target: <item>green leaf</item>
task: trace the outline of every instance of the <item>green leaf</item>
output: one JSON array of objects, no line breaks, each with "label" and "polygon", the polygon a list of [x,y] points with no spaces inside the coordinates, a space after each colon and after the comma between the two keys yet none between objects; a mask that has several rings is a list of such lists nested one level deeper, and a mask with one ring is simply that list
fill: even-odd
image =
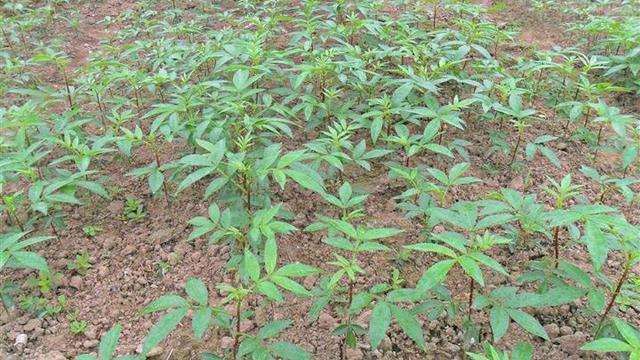
[{"label": "green leaf", "polygon": [[530,333],[534,335],[538,336],[546,340],[550,340],[545,330],[539,322],[535,318],[523,311],[515,309],[507,309],[509,316],[519,325],[524,329]]},{"label": "green leaf", "polygon": [[330,237],[323,240],[321,241],[324,243],[330,246],[332,246],[338,249],[340,249],[348,251],[353,251],[354,249],[353,244],[348,240],[342,237]]},{"label": "green leaf", "polygon": [[278,269],[275,273],[276,275],[288,277],[302,277],[317,274],[319,270],[314,267],[304,264],[295,262],[297,263],[291,263],[284,266]]},{"label": "green leaf", "polygon": [[393,104],[397,106],[403,102],[413,89],[413,84],[410,82],[406,82],[406,83],[397,88],[392,95],[391,100]]},{"label": "green leaf", "polygon": [[275,321],[272,321],[268,323],[259,330],[257,337],[263,340],[277,336],[279,334],[293,323],[291,320],[279,320]]},{"label": "green leaf", "polygon": [[394,236],[398,234],[402,233],[402,230],[393,228],[379,228],[377,229],[372,229],[368,230],[363,234],[362,239],[367,240],[372,240],[390,237]]},{"label": "green leaf", "polygon": [[372,310],[369,322],[369,335],[372,349],[377,349],[385,335],[391,321],[391,310],[388,304],[382,301],[381,301],[376,304]]},{"label": "green leaf", "polygon": [[276,242],[275,237],[268,237],[265,243],[264,255],[265,267],[267,274],[271,274],[275,269],[277,262],[277,246]]},{"label": "green leaf", "polygon": [[260,281],[256,286],[257,290],[262,294],[266,296],[270,299],[279,303],[283,303],[284,299],[281,293],[278,289],[272,282],[266,281]]},{"label": "green leaf", "polygon": [[152,172],[148,179],[149,186],[152,194],[154,194],[161,188],[164,181],[164,176],[160,171],[156,170]]},{"label": "green leaf", "polygon": [[531,344],[523,342],[518,342],[514,348],[512,352],[512,360],[530,360],[533,356],[533,347]]},{"label": "green leaf", "polygon": [[76,198],[72,195],[68,194],[59,193],[57,194],[53,194],[47,195],[47,199],[50,201],[57,202],[73,204],[77,205],[81,205],[82,203]]},{"label": "green leaf", "polygon": [[561,163],[555,152],[551,149],[545,146],[540,146],[539,149],[542,154],[555,166],[559,169],[561,167]]},{"label": "green leaf", "polygon": [[382,130],[384,123],[384,121],[382,117],[376,117],[378,118],[374,119],[371,125],[370,130],[372,142],[375,144]]},{"label": "green leaf", "polygon": [[634,349],[628,344],[620,340],[612,338],[602,338],[588,343],[581,347],[581,350],[585,351],[608,352],[629,352]]},{"label": "green leaf", "polygon": [[289,342],[275,342],[270,345],[270,351],[279,357],[283,359],[290,360],[304,360],[311,359],[311,357],[304,349],[299,346]]},{"label": "green leaf", "polygon": [[116,348],[120,335],[122,328],[120,324],[113,326],[102,338],[99,346],[98,355],[101,360],[110,360]]},{"label": "green leaf", "polygon": [[585,225],[585,230],[584,239],[595,269],[600,270],[605,263],[608,253],[608,243],[605,235],[595,221],[587,221]]},{"label": "green leaf", "polygon": [[75,360],[98,360],[98,359],[95,355],[89,354],[81,354],[76,357]]},{"label": "green leaf", "polygon": [[186,307],[181,307],[163,316],[152,328],[148,334],[143,345],[142,355],[148,354],[151,350],[162,342],[177,326],[181,322],[188,310]]},{"label": "green leaf", "polygon": [[453,258],[456,258],[456,253],[452,250],[444,246],[438,244],[430,243],[420,243],[416,244],[411,244],[404,247],[416,251],[437,253],[443,255]]},{"label": "green leaf", "polygon": [[157,299],[148,304],[141,312],[143,314],[147,314],[160,311],[165,309],[187,307],[189,303],[183,298],[177,295],[162,295]]},{"label": "green leaf", "polygon": [[248,70],[242,69],[241,70],[237,70],[234,74],[232,81],[234,86],[235,86],[236,90],[241,91],[245,89],[249,84],[248,82],[249,76],[250,75]]},{"label": "green leaf", "polygon": [[26,251],[16,251],[11,253],[14,260],[22,267],[35,269],[44,272],[48,272],[48,267],[47,263],[45,259],[39,255],[35,253]]},{"label": "green leaf", "polygon": [[244,252],[244,268],[249,276],[253,281],[257,281],[260,277],[260,268],[259,263],[255,255],[250,251],[247,248]]},{"label": "green leaf", "polygon": [[199,180],[212,173],[216,169],[211,167],[204,167],[195,171],[184,178],[178,186],[176,192],[180,192]]},{"label": "green leaf", "polygon": [[506,310],[503,306],[496,306],[491,309],[489,314],[490,322],[494,339],[494,342],[498,342],[504,335],[508,329],[510,323],[510,319],[509,315]]},{"label": "green leaf", "polygon": [[630,345],[635,348],[640,349],[640,336],[638,332],[627,323],[617,318],[612,318],[613,322],[620,333],[627,342]]},{"label": "green leaf", "polygon": [[445,280],[448,273],[456,262],[453,258],[448,260],[443,260],[433,265],[423,274],[416,287],[416,289],[422,291],[426,291],[437,285],[441,283]]},{"label": "green leaf", "polygon": [[301,285],[294,281],[286,277],[282,276],[272,275],[272,280],[279,286],[297,295],[302,296],[307,296],[311,293]]},{"label": "green leaf", "polygon": [[509,275],[505,268],[502,265],[492,258],[484,254],[480,253],[475,253],[471,255],[475,260],[495,271],[504,275]]},{"label": "green leaf", "polygon": [[458,257],[458,261],[462,267],[465,273],[468,275],[481,286],[484,287],[484,282],[482,272],[480,268],[477,264],[475,260],[469,256],[465,255]]},{"label": "green leaf", "polygon": [[310,175],[310,168],[306,167],[304,171],[299,168],[295,170],[293,169],[288,169],[284,170],[286,175],[292,179],[297,183],[303,187],[321,194],[325,192],[324,186],[320,180],[315,176]]},{"label": "green leaf", "polygon": [[185,288],[186,292],[190,298],[198,303],[203,306],[206,306],[208,303],[208,290],[205,284],[198,278],[192,277],[186,283]]},{"label": "green leaf", "polygon": [[351,302],[351,304],[348,310],[352,314],[354,314],[358,312],[368,305],[373,300],[373,296],[367,292],[365,290],[364,292],[360,292],[354,296]]},{"label": "green leaf", "polygon": [[411,313],[398,307],[394,305],[390,306],[393,316],[397,319],[398,323],[403,330],[422,350],[426,350],[426,346],[422,330],[418,321]]},{"label": "green leaf", "polygon": [[600,313],[604,310],[605,304],[606,298],[605,300],[605,295],[603,290],[598,288],[593,288],[587,294],[590,306],[598,313]]},{"label": "green leaf", "polygon": [[199,341],[201,340],[210,323],[212,315],[212,311],[210,307],[205,307],[195,311],[192,318],[192,327],[196,340]]}]

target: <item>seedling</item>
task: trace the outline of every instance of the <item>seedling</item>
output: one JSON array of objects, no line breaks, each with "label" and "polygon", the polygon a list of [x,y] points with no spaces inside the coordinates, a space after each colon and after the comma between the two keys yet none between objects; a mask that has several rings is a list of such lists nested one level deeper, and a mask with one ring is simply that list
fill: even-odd
[{"label": "seedling", "polygon": [[102,228],[95,226],[89,225],[83,227],[82,230],[85,235],[91,238],[95,237],[98,233],[102,231]]},{"label": "seedling", "polygon": [[137,221],[142,219],[146,215],[142,201],[131,197],[128,197],[126,201],[125,205],[123,209],[123,220],[130,220]]},{"label": "seedling", "polygon": [[92,265],[89,259],[89,254],[85,251],[76,256],[74,261],[67,264],[67,268],[76,272],[81,275],[85,275],[92,267]]}]

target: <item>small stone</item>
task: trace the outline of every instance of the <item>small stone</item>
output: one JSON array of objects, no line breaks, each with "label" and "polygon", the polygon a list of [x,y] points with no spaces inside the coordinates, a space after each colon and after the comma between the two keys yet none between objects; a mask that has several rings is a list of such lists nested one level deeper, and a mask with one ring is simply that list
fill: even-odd
[{"label": "small stone", "polygon": [[566,150],[568,148],[568,144],[564,142],[559,142],[561,143],[557,143],[557,146],[558,150]]},{"label": "small stone", "polygon": [[185,254],[191,250],[191,245],[185,241],[180,241],[182,242],[179,242],[175,245],[173,251],[179,256],[183,258]]},{"label": "small stone", "polygon": [[569,335],[573,334],[573,329],[570,327],[565,325],[560,328],[560,334],[563,336]]},{"label": "small stone", "polygon": [[333,330],[334,329],[336,325],[336,321],[330,314],[326,313],[323,313],[319,316],[318,320],[318,324],[321,329],[329,330]]},{"label": "small stone", "polygon": [[99,342],[98,340],[87,340],[82,343],[83,348],[87,349],[91,349],[97,346],[98,346]]},{"label": "small stone", "polygon": [[95,326],[89,326],[89,327],[85,333],[85,337],[90,340],[94,340],[97,339],[98,335],[98,332]]},{"label": "small stone", "polygon": [[543,326],[548,335],[552,338],[553,338],[557,337],[560,333],[560,329],[557,324],[553,323]]},{"label": "small stone", "polygon": [[80,289],[82,286],[83,281],[81,277],[77,275],[72,277],[71,278],[69,282],[69,286],[75,289]]},{"label": "small stone", "polygon": [[14,345],[17,349],[21,349],[25,347],[28,341],[28,337],[27,334],[21,333],[16,336]]},{"label": "small stone", "polygon": [[351,360],[360,360],[364,359],[364,355],[362,351],[358,348],[348,348],[345,355],[346,359]]},{"label": "small stone", "polygon": [[123,249],[122,254],[124,256],[128,256],[132,254],[136,251],[136,247],[135,246],[130,244],[131,245],[128,245]]},{"label": "small stone", "polygon": [[202,256],[202,252],[198,251],[196,251],[192,253],[191,256],[192,261],[197,263],[201,258]]},{"label": "small stone", "polygon": [[164,349],[161,347],[159,346],[155,346],[157,347],[152,348],[147,355],[147,358],[150,358],[162,356],[164,352]]},{"label": "small stone", "polygon": [[98,273],[99,276],[102,277],[107,276],[109,272],[108,267],[104,265],[98,265],[96,269]]},{"label": "small stone", "polygon": [[445,345],[445,350],[451,354],[455,354],[459,353],[461,349],[460,346],[457,345],[452,343],[449,343]]},{"label": "small stone", "polygon": [[[155,346],[157,347],[152,348],[146,356],[148,358],[150,358],[160,356],[164,353],[164,349],[160,346]],[[141,354],[143,350],[143,344],[139,344],[135,349],[135,353]]]},{"label": "small stone", "polygon": [[303,281],[303,285],[306,289],[310,289],[314,286],[317,279],[317,277],[315,276],[307,276]]},{"label": "small stone", "polygon": [[392,350],[392,342],[390,338],[386,335],[385,335],[382,340],[379,347],[383,352],[388,352]]},{"label": "small stone", "polygon": [[226,350],[230,349],[232,348],[234,343],[234,339],[230,337],[226,336],[221,338],[220,345],[221,349]]},{"label": "small stone", "polygon": [[180,256],[175,253],[170,253],[168,259],[168,263],[172,266],[176,266],[178,263]]},{"label": "small stone", "polygon": [[256,323],[261,324],[268,322],[269,316],[267,311],[264,307],[260,307],[255,310],[255,312],[254,319]]},{"label": "small stone", "polygon": [[124,203],[123,201],[115,200],[117,201],[113,201],[108,205],[107,209],[113,216],[117,216],[121,215],[122,212],[124,207]]},{"label": "small stone", "polygon": [[37,329],[37,328],[41,328],[42,324],[42,322],[41,320],[36,318],[37,319],[32,319],[30,320],[24,325],[23,330],[26,332],[31,332]]},{"label": "small stone", "polygon": [[510,188],[517,190],[523,190],[524,188],[524,181],[522,177],[520,176],[515,176],[510,183]]},{"label": "small stone", "polygon": [[570,355],[577,353],[580,347],[586,342],[587,338],[585,334],[581,332],[576,332],[575,334],[562,336],[555,339],[554,338],[554,342],[557,342],[562,350]]},{"label": "small stone", "polygon": [[174,235],[173,229],[169,228],[164,229],[158,230],[153,233],[147,238],[147,242],[151,244],[163,244],[169,241],[173,238],[173,233]]},{"label": "small stone", "polygon": [[101,243],[102,243],[104,250],[109,251],[115,247],[116,243],[115,239],[111,236],[107,235],[99,235],[96,240],[96,242]]},{"label": "small stone", "polygon": [[391,198],[385,202],[385,210],[388,212],[392,212],[396,209],[397,205],[395,199]]},{"label": "small stone", "polygon": [[444,227],[445,226],[440,225],[436,225],[433,229],[433,231],[432,232],[436,234],[444,233],[446,231]]},{"label": "small stone", "polygon": [[20,325],[25,325],[30,319],[29,315],[24,315],[20,317],[16,320],[16,323]]},{"label": "small stone", "polygon": [[40,338],[44,333],[45,332],[44,329],[40,328],[36,328],[31,335],[34,339]]},{"label": "small stone", "polygon": [[46,354],[39,356],[41,357],[35,358],[38,360],[67,360],[67,356],[66,358],[61,352],[57,351],[51,351]]},{"label": "small stone", "polygon": [[255,327],[253,322],[251,320],[245,319],[240,322],[240,329],[242,333],[245,333],[250,331]]}]

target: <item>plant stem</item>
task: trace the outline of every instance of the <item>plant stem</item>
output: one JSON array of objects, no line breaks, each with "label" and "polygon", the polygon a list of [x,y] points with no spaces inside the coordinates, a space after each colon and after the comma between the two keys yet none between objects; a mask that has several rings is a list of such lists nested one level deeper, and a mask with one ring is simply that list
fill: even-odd
[{"label": "plant stem", "polygon": [[587,110],[587,112],[585,116],[584,127],[587,127],[588,125],[591,109],[591,107],[588,107]]},{"label": "plant stem", "polygon": [[468,301],[468,308],[469,306],[468,314],[468,318],[470,321],[472,313],[472,308],[474,297],[474,289],[475,281],[470,276],[470,280],[469,285],[470,291]]},{"label": "plant stem", "polygon": [[617,298],[624,283],[629,274],[631,266],[630,265],[630,261],[626,261],[623,273],[619,279],[610,300],[605,309],[605,311],[602,315],[599,321],[598,325],[596,329],[596,334],[599,332],[603,323],[606,319],[615,302],[616,298]]},{"label": "plant stem", "polygon": [[66,67],[62,66],[61,67],[61,68],[67,94],[67,98],[69,105],[69,106],[70,111],[73,107],[73,102],[72,100],[70,88]]},{"label": "plant stem", "polygon": [[597,137],[596,148],[594,156],[594,163],[597,159],[598,151],[600,149],[598,149],[601,139],[602,132],[603,128],[603,124],[601,124],[599,128],[598,134]]},{"label": "plant stem", "polygon": [[59,235],[57,231],[55,226],[54,226],[53,222],[50,222],[50,227],[52,231],[56,237],[59,237]]},{"label": "plant stem", "polygon": [[245,174],[243,174],[243,181],[246,194],[246,207],[248,212],[251,213],[251,187],[248,180],[248,176]]},{"label": "plant stem", "polygon": [[434,2],[433,7],[433,22],[432,27],[433,25],[433,30],[437,29],[436,28],[437,10],[437,3]]},{"label": "plant stem", "polygon": [[[348,295],[348,303],[346,307],[347,315],[347,323],[350,324],[351,322],[351,316],[349,312],[349,309],[352,303],[353,298],[354,286],[354,282],[350,280],[349,282]],[[346,335],[342,342],[341,353],[341,359],[345,360],[346,352],[347,340]]]},{"label": "plant stem", "polygon": [[522,140],[522,132],[519,132],[518,135],[517,141],[511,156],[510,162],[509,162],[508,166],[511,166],[515,160],[515,158],[521,142]]},{"label": "plant stem", "polygon": [[559,265],[559,232],[560,228],[559,226],[554,229],[553,241],[554,239],[554,248],[555,264],[555,268],[557,269]]},{"label": "plant stem", "polygon": [[240,332],[241,312],[241,308],[242,300],[237,300],[236,303],[236,330],[234,336],[233,355],[233,359],[237,359],[237,355],[239,344]]},{"label": "plant stem", "polygon": [[[163,193],[168,207],[171,208],[171,203],[169,198],[168,191],[166,183],[166,180],[162,182]],[[158,169],[158,171],[160,171],[159,169],[161,165],[158,153],[154,143],[154,145],[152,145],[152,149]]]},{"label": "plant stem", "polygon": [[9,211],[8,213],[12,215],[13,215],[14,218],[16,223],[22,232],[24,232],[25,231],[23,223],[21,222],[19,218],[15,212],[16,211]]}]

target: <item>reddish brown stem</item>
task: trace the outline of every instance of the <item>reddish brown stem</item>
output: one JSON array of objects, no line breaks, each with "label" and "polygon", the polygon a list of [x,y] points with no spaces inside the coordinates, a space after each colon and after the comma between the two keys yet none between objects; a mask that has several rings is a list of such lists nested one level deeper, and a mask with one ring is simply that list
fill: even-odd
[{"label": "reddish brown stem", "polygon": [[240,330],[241,314],[241,301],[236,301],[236,331],[234,335],[233,357],[233,359],[237,359],[237,355],[239,344],[240,334],[241,328]]},{"label": "reddish brown stem", "polygon": [[556,227],[554,230],[553,241],[554,239],[554,248],[555,264],[555,268],[557,269],[559,265],[559,233],[560,227]]},{"label": "reddish brown stem", "polygon": [[625,281],[629,274],[630,268],[630,264],[628,261],[625,265],[623,273],[619,279],[610,300],[605,309],[605,311],[602,315],[599,321],[598,325],[596,329],[596,334],[598,333],[602,325],[608,316],[608,315],[612,308],[615,301],[618,296]]},{"label": "reddish brown stem", "polygon": [[522,136],[519,132],[516,144],[512,153],[510,161],[508,166],[510,166],[514,163],[518,149],[522,140]]},{"label": "reddish brown stem", "polygon": [[469,308],[468,313],[468,317],[470,321],[472,313],[472,308],[474,297],[474,289],[475,281],[472,279],[474,278],[470,278],[469,286],[470,290],[468,301],[468,306]]},{"label": "reddish brown stem", "polygon": [[67,99],[69,104],[69,108],[70,110],[73,109],[73,103],[71,95],[70,87],[67,73],[65,67],[62,67],[62,71],[63,79],[64,81],[67,94]]}]

